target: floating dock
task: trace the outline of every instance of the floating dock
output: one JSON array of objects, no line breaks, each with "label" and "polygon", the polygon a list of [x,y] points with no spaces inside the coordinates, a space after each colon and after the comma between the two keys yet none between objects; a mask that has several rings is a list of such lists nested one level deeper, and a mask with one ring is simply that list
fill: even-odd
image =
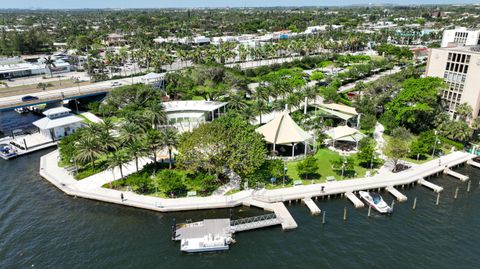
[{"label": "floating dock", "polygon": [[422,179],[417,180],[419,181],[417,182],[421,185],[431,189],[435,192],[438,193],[443,191],[443,187],[437,185],[426,180],[422,178]]},{"label": "floating dock", "polygon": [[399,202],[403,202],[407,201],[408,198],[403,194],[397,190],[397,189],[392,186],[388,186],[387,188],[386,186],[386,190],[396,198]]},{"label": "floating dock", "polygon": [[460,180],[463,182],[467,181],[469,178],[469,176],[463,175],[450,169],[451,168],[447,168],[442,172],[445,174],[447,174]]},{"label": "floating dock", "polygon": [[361,208],[365,206],[363,202],[352,192],[346,192],[345,195],[350,201],[354,204],[355,208]]},{"label": "floating dock", "polygon": [[303,201],[305,204],[309,209],[312,215],[317,215],[321,213],[321,211],[315,203],[311,198],[304,198]]},{"label": "floating dock", "polygon": [[253,198],[248,198],[243,201],[243,205],[248,206],[253,206],[269,211],[274,212],[277,217],[281,220],[282,229],[287,230],[294,229],[298,227],[297,223],[295,221],[283,203],[284,202],[266,203],[268,202],[259,201]]},{"label": "floating dock", "polygon": [[467,163],[469,165],[473,166],[477,168],[480,168],[480,163],[477,162],[472,160],[468,160]]}]

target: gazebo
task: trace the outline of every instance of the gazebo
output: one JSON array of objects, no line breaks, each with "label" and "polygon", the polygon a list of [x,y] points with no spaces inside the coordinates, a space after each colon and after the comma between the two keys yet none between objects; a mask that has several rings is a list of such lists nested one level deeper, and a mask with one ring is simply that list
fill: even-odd
[{"label": "gazebo", "polygon": [[325,134],[329,136],[333,142],[333,147],[335,147],[335,143],[336,141],[349,142],[355,143],[355,147],[357,148],[358,146],[358,142],[365,137],[367,136],[356,129],[346,126],[339,126],[334,128],[333,128],[325,132]]},{"label": "gazebo", "polygon": [[277,151],[276,150],[277,145],[284,145],[292,147],[292,157],[296,156],[295,155],[295,146],[300,143],[304,143],[305,147],[305,155],[307,151],[307,140],[312,139],[312,136],[305,131],[295,123],[288,113],[288,111],[286,111],[277,114],[273,120],[260,127],[256,129],[257,132],[262,134],[266,142],[273,145],[273,151]]},{"label": "gazebo", "polygon": [[319,104],[318,107],[321,111],[328,114],[341,119],[345,121],[346,122],[351,119],[356,117],[357,119],[357,129],[358,127],[359,122],[360,118],[360,115],[359,115],[354,107],[347,106],[341,104],[332,103],[328,104]]}]

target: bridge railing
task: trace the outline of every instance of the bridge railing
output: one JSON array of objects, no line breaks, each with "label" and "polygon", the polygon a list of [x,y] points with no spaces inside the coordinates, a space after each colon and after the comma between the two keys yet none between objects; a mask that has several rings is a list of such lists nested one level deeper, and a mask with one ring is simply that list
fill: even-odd
[{"label": "bridge railing", "polygon": [[263,221],[276,220],[280,220],[276,215],[275,213],[270,213],[272,214],[268,214],[257,216],[244,218],[235,220],[231,220],[230,225],[233,226],[247,225],[250,224]]}]

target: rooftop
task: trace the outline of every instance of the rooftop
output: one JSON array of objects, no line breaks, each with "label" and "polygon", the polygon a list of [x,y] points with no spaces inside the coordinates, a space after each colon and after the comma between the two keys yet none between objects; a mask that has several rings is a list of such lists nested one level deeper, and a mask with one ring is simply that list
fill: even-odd
[{"label": "rooftop", "polygon": [[50,116],[63,113],[67,113],[71,112],[71,109],[62,106],[60,107],[53,108],[51,109],[45,110],[42,114],[48,117],[49,116]]},{"label": "rooftop", "polygon": [[169,112],[184,111],[199,111],[210,112],[218,109],[226,105],[227,104],[226,102],[206,101],[171,101],[169,102],[164,102],[165,110],[167,113]]},{"label": "rooftop", "polygon": [[41,119],[34,122],[33,123],[35,126],[42,130],[46,130],[58,127],[65,126],[81,122],[83,121],[83,119],[77,116],[73,115],[63,117],[55,118],[52,119],[47,117]]},{"label": "rooftop", "polygon": [[474,46],[462,46],[450,47],[434,48],[434,50],[442,50],[449,51],[466,52],[476,54],[480,54],[480,46],[476,45]]}]

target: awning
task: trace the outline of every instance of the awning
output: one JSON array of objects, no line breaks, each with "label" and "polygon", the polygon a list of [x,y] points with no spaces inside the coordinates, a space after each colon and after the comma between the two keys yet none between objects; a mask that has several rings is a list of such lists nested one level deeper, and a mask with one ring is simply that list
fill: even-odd
[{"label": "awning", "polygon": [[303,142],[312,138],[311,135],[306,132],[297,125],[289,115],[287,111],[277,114],[273,120],[262,126],[256,129],[257,132],[262,134],[267,142],[273,144],[280,144],[289,145],[293,143],[298,143]]},{"label": "awning", "polygon": [[357,141],[359,141],[365,137],[367,136],[356,129],[346,126],[339,126],[327,131],[326,134],[332,139],[336,141],[359,142]]}]

